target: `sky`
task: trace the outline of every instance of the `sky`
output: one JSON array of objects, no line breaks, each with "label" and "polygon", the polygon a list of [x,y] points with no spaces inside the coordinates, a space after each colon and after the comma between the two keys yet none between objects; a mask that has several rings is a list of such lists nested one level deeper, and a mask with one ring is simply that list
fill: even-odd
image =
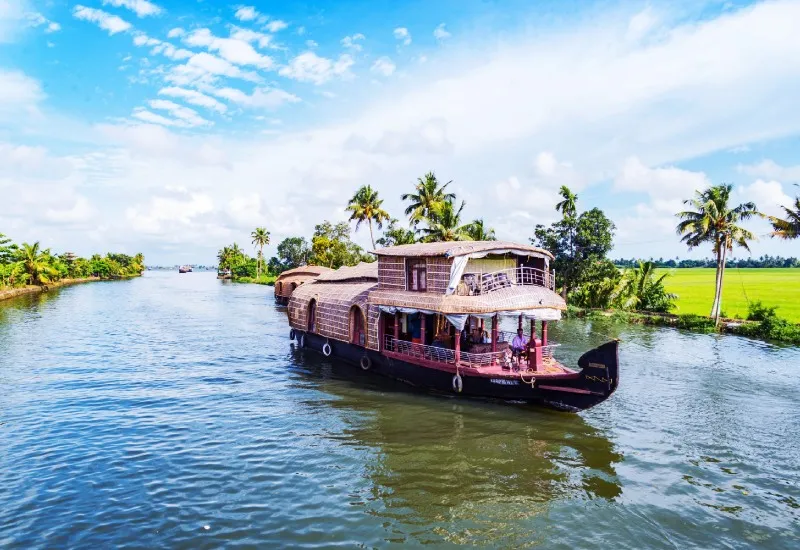
[{"label": "sky", "polygon": [[[285,236],[309,236],[321,220],[346,221],[345,203],[361,184],[374,186],[391,215],[403,219],[402,192],[411,191],[417,178],[432,170],[466,201],[466,219],[482,218],[504,239],[527,243],[535,225],[554,222],[558,188],[565,184],[579,194],[579,209],[602,208],[618,227],[612,257],[709,257],[710,250],[687,251],[675,233],[676,213],[696,189],[719,183],[734,183],[736,201],[754,201],[762,212],[776,214],[800,192],[800,62],[800,1],[732,2],[555,2],[449,0],[225,3],[214,1],[84,0],[80,2],[0,0],[0,230],[18,242],[38,240],[55,251],[144,253],[149,264],[214,263],[217,249],[234,241],[249,249],[252,228],[264,225],[271,233],[270,255]],[[747,224],[761,238],[751,246],[753,255],[800,256],[800,243],[771,240],[765,220]],[[359,244],[370,247],[366,227],[353,234]]]}]

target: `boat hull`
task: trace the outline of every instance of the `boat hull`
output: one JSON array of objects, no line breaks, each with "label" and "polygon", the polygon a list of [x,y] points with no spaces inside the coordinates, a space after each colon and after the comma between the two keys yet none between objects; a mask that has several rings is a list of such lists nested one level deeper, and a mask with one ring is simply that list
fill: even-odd
[{"label": "boat hull", "polygon": [[[617,342],[613,341],[592,350],[583,355],[579,361],[580,371],[573,376],[559,378],[542,376],[529,383],[530,375],[526,373],[524,382],[521,378],[495,378],[459,373],[461,378],[461,392],[457,391],[454,372],[424,366],[352,344],[330,339],[315,334],[293,331],[297,340],[303,347],[322,353],[326,342],[330,347],[330,356],[358,366],[364,370],[391,378],[426,390],[458,396],[528,402],[560,410],[576,412],[590,408],[606,400],[616,389],[618,382]],[[369,368],[363,369],[362,361],[367,356]]]}]

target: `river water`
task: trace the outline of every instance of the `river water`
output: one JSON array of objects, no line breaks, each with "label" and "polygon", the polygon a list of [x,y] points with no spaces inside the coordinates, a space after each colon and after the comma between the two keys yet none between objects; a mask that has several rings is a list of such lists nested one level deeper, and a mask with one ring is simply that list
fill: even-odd
[{"label": "river water", "polygon": [[562,361],[573,365],[580,353],[612,336],[622,338],[620,389],[607,403],[575,416],[526,406],[425,395],[308,351],[295,350],[289,342],[285,313],[273,304],[270,287],[224,283],[208,273],[179,274],[150,272],[136,280],[80,285],[0,304],[0,548],[171,547],[175,548],[432,545],[480,544],[494,547],[733,548],[798,548],[800,539],[800,350],[735,337],[699,335],[666,329],[573,320],[556,323],[551,332]]}]

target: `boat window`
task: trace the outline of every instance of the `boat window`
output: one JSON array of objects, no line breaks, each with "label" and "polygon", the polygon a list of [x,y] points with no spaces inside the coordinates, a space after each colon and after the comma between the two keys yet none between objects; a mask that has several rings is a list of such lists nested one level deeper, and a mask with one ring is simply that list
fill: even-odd
[{"label": "boat window", "polygon": [[424,292],[427,288],[426,273],[426,261],[423,259],[417,259],[413,260],[409,259],[407,262],[407,290],[418,291]]}]

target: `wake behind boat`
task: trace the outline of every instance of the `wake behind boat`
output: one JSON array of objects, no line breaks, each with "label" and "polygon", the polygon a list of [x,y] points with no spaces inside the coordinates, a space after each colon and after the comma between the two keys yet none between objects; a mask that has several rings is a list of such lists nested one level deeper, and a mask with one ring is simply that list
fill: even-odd
[{"label": "wake behind boat", "polygon": [[[376,250],[378,261],[321,273],[317,278],[293,289],[288,306],[290,335],[299,345],[358,364],[361,368],[428,389],[460,395],[537,402],[560,410],[579,411],[593,406],[608,398],[618,386],[618,341],[611,341],[582,355],[575,371],[553,357],[558,345],[548,340],[548,323],[559,320],[567,305],[555,291],[555,273],[550,269],[551,253],[533,246],[497,241],[468,241],[404,245]],[[517,332],[510,333],[500,330],[500,320],[511,318],[516,322]]]}]

